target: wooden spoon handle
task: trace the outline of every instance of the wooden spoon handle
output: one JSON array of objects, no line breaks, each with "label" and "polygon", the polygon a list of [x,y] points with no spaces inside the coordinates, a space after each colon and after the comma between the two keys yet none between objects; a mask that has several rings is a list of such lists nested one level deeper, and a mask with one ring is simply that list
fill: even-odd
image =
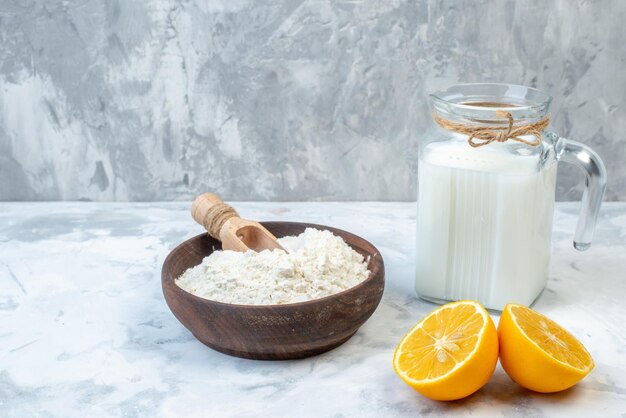
[{"label": "wooden spoon handle", "polygon": [[238,213],[230,206],[222,201],[216,194],[210,193],[204,193],[196,197],[192,205],[191,213],[193,218],[196,222],[204,227],[213,238],[220,240],[220,232],[223,225],[231,218],[239,218]]}]

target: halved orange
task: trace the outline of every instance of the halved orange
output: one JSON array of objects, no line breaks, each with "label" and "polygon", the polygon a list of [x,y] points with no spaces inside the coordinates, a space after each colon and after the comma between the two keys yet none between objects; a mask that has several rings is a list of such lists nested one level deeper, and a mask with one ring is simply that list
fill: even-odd
[{"label": "halved orange", "polygon": [[393,361],[394,370],[404,382],[423,395],[436,400],[455,400],[468,396],[482,387],[489,379],[495,369],[498,357],[498,338],[494,323],[482,305],[474,301],[460,301],[444,305],[431,312],[409,331],[396,348]]},{"label": "halved orange", "polygon": [[498,327],[500,350],[500,362],[505,371],[515,382],[528,389],[539,392],[547,393],[560,391],[572,387],[593,369],[594,364],[591,356],[582,344],[570,333],[549,318],[525,306],[516,304],[507,304],[501,316]]}]

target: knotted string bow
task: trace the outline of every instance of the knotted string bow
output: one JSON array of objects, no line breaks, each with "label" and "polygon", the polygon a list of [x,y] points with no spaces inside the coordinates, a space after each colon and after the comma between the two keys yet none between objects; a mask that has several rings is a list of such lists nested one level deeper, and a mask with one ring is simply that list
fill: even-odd
[{"label": "knotted string bow", "polygon": [[[549,116],[532,123],[515,126],[512,113],[500,110],[496,110],[496,116],[501,118],[505,116],[508,120],[508,126],[480,126],[458,123],[442,117],[437,113],[434,114],[434,119],[437,124],[445,129],[459,133],[468,135],[468,144],[474,148],[479,147],[495,142],[504,142],[508,140],[512,140],[532,146],[538,146],[542,140],[541,133],[549,124],[550,120]],[[533,135],[536,140],[530,141],[522,138],[523,135]]]}]

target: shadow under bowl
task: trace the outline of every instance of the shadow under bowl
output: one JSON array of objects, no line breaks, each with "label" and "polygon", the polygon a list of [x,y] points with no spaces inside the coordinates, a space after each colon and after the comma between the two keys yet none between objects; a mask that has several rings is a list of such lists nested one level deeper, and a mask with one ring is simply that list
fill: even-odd
[{"label": "shadow under bowl", "polygon": [[198,297],[180,288],[174,281],[186,270],[201,263],[202,259],[221,248],[221,243],[205,233],[187,240],[174,249],[165,260],[162,270],[162,286],[165,299],[173,314],[199,341],[216,350],[229,355],[245,358],[264,360],[282,360],[308,357],[328,351],[346,342],[373,313],[381,300],[384,288],[384,264],[381,254],[371,243],[349,232],[321,225],[290,222],[262,222],[264,226],[278,238],[302,233],[308,227],[330,231],[341,238],[367,260],[370,273],[367,279],[355,286],[339,293],[322,298],[304,302],[279,305],[243,305],[218,302]]}]

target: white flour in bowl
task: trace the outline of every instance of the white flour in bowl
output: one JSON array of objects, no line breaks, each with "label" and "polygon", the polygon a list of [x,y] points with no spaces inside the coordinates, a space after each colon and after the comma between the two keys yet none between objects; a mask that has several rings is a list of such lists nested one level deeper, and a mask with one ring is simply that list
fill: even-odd
[{"label": "white flour in bowl", "polygon": [[183,289],[195,295],[207,299],[227,303],[254,305],[284,304],[316,299],[340,292],[358,284],[368,277],[367,261],[340,238],[329,231],[308,228],[298,236],[283,237],[277,241],[290,253],[279,250],[256,252],[217,251],[204,258],[201,264],[188,269],[176,280],[176,284]]}]

